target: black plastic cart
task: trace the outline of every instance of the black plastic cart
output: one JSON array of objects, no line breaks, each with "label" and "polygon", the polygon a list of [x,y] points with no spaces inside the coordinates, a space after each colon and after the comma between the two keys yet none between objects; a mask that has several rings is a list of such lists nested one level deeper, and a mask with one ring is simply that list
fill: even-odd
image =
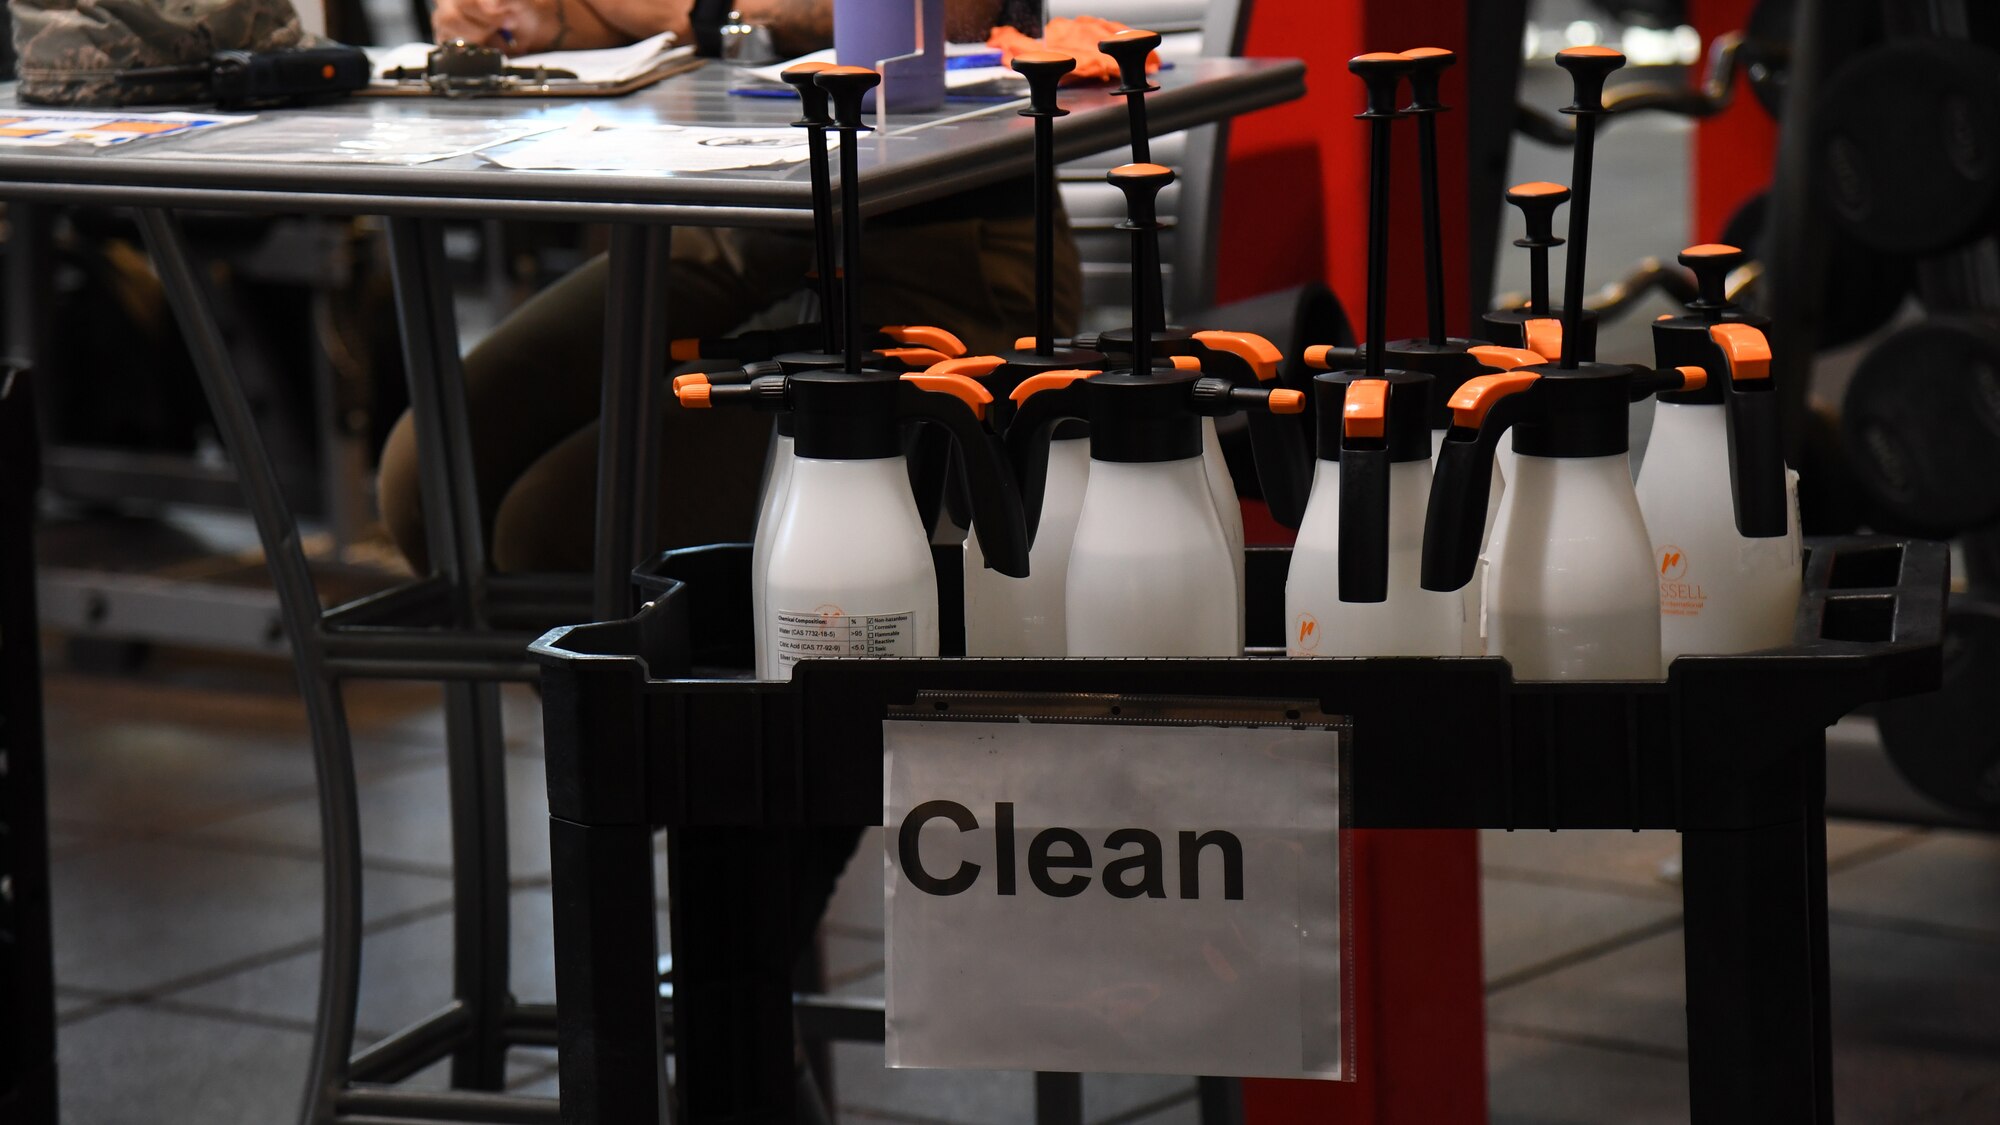
[{"label": "black plastic cart", "polygon": [[[1949,562],[1943,544],[1875,538],[1812,542],[1793,646],[1749,656],[1678,658],[1661,683],[1516,683],[1504,659],[851,660],[802,662],[789,683],[744,679],[750,639],[746,546],[672,551],[638,577],[651,600],[631,619],[552,631],[534,646],[545,689],[563,1118],[568,1123],[658,1120],[671,1057],[674,1120],[683,1124],[793,1120],[794,1033],[880,1038],[881,1008],[793,998],[791,891],[817,832],[881,823],[882,723],[891,708],[924,702],[944,710],[953,692],[1086,693],[1318,701],[1322,712],[1351,721],[1350,825],[1374,829],[1673,829],[1683,833],[1689,1078],[1696,1122],[1832,1123],[1825,863],[1824,728],[1859,705],[1936,688]],[[1285,550],[1250,551],[1251,651],[1280,637]],[[657,962],[652,838],[667,829],[673,996],[663,1021]],[[955,605],[956,554],[940,563],[943,605]]]}]

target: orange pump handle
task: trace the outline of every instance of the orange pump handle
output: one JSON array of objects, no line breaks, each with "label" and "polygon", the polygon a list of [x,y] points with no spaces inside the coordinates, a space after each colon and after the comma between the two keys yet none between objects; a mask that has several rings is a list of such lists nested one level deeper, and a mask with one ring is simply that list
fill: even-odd
[{"label": "orange pump handle", "polygon": [[1210,348],[1236,355],[1252,367],[1259,382],[1269,382],[1276,379],[1282,355],[1278,348],[1265,338],[1254,333],[1223,331],[1201,331],[1194,334],[1195,339]]},{"label": "orange pump handle", "polygon": [[1536,374],[1524,372],[1507,373],[1477,376],[1465,382],[1452,394],[1447,404],[1453,413],[1454,427],[1476,429],[1482,425],[1488,412],[1502,398],[1528,389],[1540,378]]},{"label": "orange pump handle", "polygon": [[1468,353],[1485,365],[1505,371],[1527,366],[1532,366],[1549,362],[1544,356],[1532,350],[1494,345],[1480,345],[1468,349]]},{"label": "orange pump handle", "polygon": [[1527,198],[1537,198],[1560,193],[1565,194],[1570,190],[1562,184],[1544,181],[1535,181],[1516,185],[1507,189],[1507,194]]},{"label": "orange pump handle", "polygon": [[1561,320],[1553,318],[1534,318],[1526,321],[1524,327],[1527,349],[1543,357],[1545,362],[1556,362],[1562,354],[1563,328]]},{"label": "orange pump handle", "polygon": [[966,345],[954,334],[941,328],[923,325],[894,325],[880,328],[882,334],[901,344],[928,347],[943,353],[945,358],[953,358],[966,354]]},{"label": "orange pump handle", "polygon": [[1198,371],[1202,368],[1198,357],[1185,355],[1168,356],[1172,369],[1179,371]]},{"label": "orange pump handle", "polygon": [[1386,431],[1386,415],[1389,384],[1385,379],[1359,379],[1348,383],[1343,406],[1343,434],[1349,438],[1382,438]]},{"label": "orange pump handle", "polygon": [[927,368],[950,358],[943,352],[927,346],[876,349],[877,354],[903,363],[907,365]]},{"label": "orange pump handle", "polygon": [[1334,345],[1313,345],[1306,348],[1304,354],[1304,359],[1307,365],[1318,370],[1331,370],[1333,365],[1330,355]]},{"label": "orange pump handle", "polygon": [[1271,414],[1302,414],[1306,406],[1306,397],[1303,391],[1280,388],[1269,392],[1267,400],[1267,408]]},{"label": "orange pump handle", "polygon": [[1014,388],[1009,397],[1017,406],[1025,404],[1032,395],[1040,391],[1066,387],[1078,379],[1088,379],[1099,372],[1088,370],[1060,370],[1035,374],[1023,380]]},{"label": "orange pump handle", "polygon": [[681,407],[688,409],[707,409],[711,407],[711,385],[705,381],[697,383],[689,383],[675,388],[676,397]]},{"label": "orange pump handle", "polygon": [[678,395],[684,386],[695,384],[707,385],[710,381],[705,373],[686,373],[674,376],[671,382],[672,390]]},{"label": "orange pump handle", "polygon": [[989,355],[980,356],[963,356],[942,360],[929,367],[923,374],[940,375],[958,375],[976,378],[988,375],[1006,361],[1001,357]]},{"label": "orange pump handle", "polygon": [[670,359],[675,362],[684,362],[701,359],[701,342],[699,338],[679,338],[671,341],[669,348]]},{"label": "orange pump handle", "polygon": [[1707,373],[1705,369],[1699,366],[1685,365],[1676,368],[1682,378],[1681,391],[1690,391],[1702,389],[1707,384]]},{"label": "orange pump handle", "polygon": [[1729,374],[1732,381],[1738,383],[1770,379],[1771,352],[1768,340],[1762,331],[1751,325],[1732,322],[1711,325],[1709,332],[1712,340],[1720,346],[1729,364]]},{"label": "orange pump handle", "polygon": [[929,372],[903,374],[902,379],[925,391],[949,394],[960,399],[970,408],[975,418],[984,419],[987,405],[993,402],[993,396],[981,385],[969,377],[955,374],[936,374]]},{"label": "orange pump handle", "polygon": [[1015,338],[1013,348],[1017,351],[1032,351],[1039,345],[1036,336],[1024,336]]}]

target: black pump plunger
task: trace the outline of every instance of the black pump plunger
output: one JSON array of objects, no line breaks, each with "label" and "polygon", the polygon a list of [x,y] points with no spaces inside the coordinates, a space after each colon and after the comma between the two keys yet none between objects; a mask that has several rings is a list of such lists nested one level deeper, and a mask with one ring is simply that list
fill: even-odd
[{"label": "black pump plunger", "polygon": [[1726,292],[1727,276],[1746,261],[1747,255],[1740,248],[1718,243],[1689,246],[1678,255],[1678,262],[1696,275],[1698,292],[1696,300],[1688,305],[1689,309],[1717,319],[1725,312],[1735,307]]},{"label": "black pump plunger", "polygon": [[1157,164],[1135,163],[1114,168],[1108,175],[1109,182],[1125,194],[1129,219],[1119,227],[1132,232],[1133,371],[1142,374],[1150,372],[1154,325],[1142,322],[1147,298],[1159,275],[1157,196],[1175,177],[1171,170]]},{"label": "black pump plunger", "polygon": [[827,93],[814,82],[814,76],[832,65],[824,62],[810,62],[788,67],[780,77],[798,91],[802,108],[801,118],[792,125],[808,130],[809,164],[814,225],[814,241],[822,335],[822,353],[832,355],[841,348],[834,255],[830,173],[825,133],[834,124],[828,110]]},{"label": "black pump plunger", "polygon": [[1531,294],[1528,312],[1535,316],[1548,316],[1550,307],[1548,268],[1548,250],[1563,244],[1565,240],[1553,234],[1554,211],[1571,196],[1569,190],[1561,185],[1548,182],[1529,182],[1509,188],[1505,194],[1506,200],[1522,212],[1525,224],[1525,237],[1514,240],[1514,245],[1530,250],[1531,278]]},{"label": "black pump plunger", "polygon": [[1403,111],[1417,118],[1418,131],[1429,343],[1441,347],[1448,341],[1444,318],[1444,291],[1436,117],[1446,109],[1440,99],[1439,90],[1443,72],[1455,62],[1454,53],[1441,48],[1419,48],[1401,53],[1410,64],[1411,102]]},{"label": "black pump plunger", "polygon": [[[1162,36],[1155,32],[1137,29],[1128,29],[1098,43],[1098,49],[1118,63],[1121,85],[1111,93],[1126,99],[1131,137],[1132,163],[1151,164],[1149,133],[1145,96],[1160,89],[1147,79],[1146,62],[1160,45]],[[1134,332],[1139,335],[1165,329],[1164,293],[1156,270],[1148,280],[1149,287],[1143,306],[1143,316],[1135,315]],[[1151,257],[1157,265],[1159,260],[1158,235],[1153,232]]]},{"label": "black pump plunger", "polygon": [[1050,51],[1036,51],[1019,54],[1010,62],[1013,69],[1027,78],[1030,88],[1030,105],[1018,114],[1034,119],[1035,139],[1035,243],[1036,355],[1054,355],[1054,311],[1053,307],[1055,176],[1053,132],[1055,118],[1068,114],[1058,104],[1057,87],[1062,77],[1075,69],[1076,61],[1071,55]]},{"label": "black pump plunger", "polygon": [[1121,85],[1111,94],[1126,98],[1130,125],[1133,163],[1147,163],[1151,162],[1145,95],[1160,89],[1146,78],[1146,61],[1161,44],[1161,36],[1155,32],[1137,29],[1128,29],[1098,43],[1098,49],[1117,63],[1120,69]]},{"label": "black pump plunger", "polygon": [[1581,335],[1578,323],[1583,304],[1594,138],[1599,118],[1608,113],[1603,101],[1604,84],[1610,73],[1625,65],[1625,55],[1613,49],[1599,46],[1571,47],[1557,53],[1556,62],[1571,74],[1573,85],[1573,102],[1560,111],[1577,117],[1572,179],[1573,191],[1569,221],[1569,249],[1567,258],[1560,368],[1571,371],[1577,367],[1576,351]]},{"label": "black pump plunger", "polygon": [[861,243],[861,214],[858,163],[858,135],[870,130],[862,121],[861,105],[865,94],[881,82],[881,74],[864,67],[836,66],[817,71],[812,80],[827,93],[832,105],[836,129],[842,134],[840,146],[843,244],[842,249],[845,280],[842,310],[844,317],[843,341],[845,369],[850,372],[861,371],[861,336],[859,314]]},{"label": "black pump plunger", "polygon": [[1402,113],[1397,107],[1397,85],[1411,72],[1411,63],[1400,54],[1376,52],[1360,55],[1350,60],[1349,71],[1362,78],[1367,88],[1367,109],[1356,118],[1371,122],[1370,184],[1365,364],[1368,377],[1378,379],[1383,377],[1386,334],[1386,286],[1391,126]]}]

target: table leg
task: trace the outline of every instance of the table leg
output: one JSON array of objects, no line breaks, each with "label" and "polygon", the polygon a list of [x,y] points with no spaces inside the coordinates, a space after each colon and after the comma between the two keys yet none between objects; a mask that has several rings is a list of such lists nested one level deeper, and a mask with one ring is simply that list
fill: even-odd
[{"label": "table leg", "polygon": [[295,520],[287,504],[214,317],[205,283],[190,261],[183,233],[172,212],[147,208],[138,212],[141,227],[164,289],[186,339],[224,445],[236,469],[265,554],[296,663],[315,756],[322,837],[324,904],[320,989],[301,1120],[310,1125],[331,1119],[335,1093],[345,1084],[358,996],[361,932],[361,870],[358,813],[352,753],[340,689],[324,665],[321,609]]},{"label": "table leg", "polygon": [[666,292],[671,236],[670,227],[625,225],[612,228],[607,283],[593,583],[593,610],[598,621],[627,616],[632,611],[631,569],[656,549],[658,477],[657,425],[658,385],[669,364]]},{"label": "table leg", "polygon": [[1035,1117],[1036,1125],[1083,1125],[1082,1074],[1069,1072],[1038,1072],[1034,1075]]},{"label": "table leg", "polygon": [[1824,940],[1823,917],[1815,934],[1812,880],[1825,878],[1810,860],[1808,838],[1813,829],[1802,806],[1800,818],[1754,829],[1686,831],[1683,848],[1690,1100],[1694,1121],[1767,1125],[1805,1125],[1830,1120],[1820,1101],[1819,1010],[1815,949]]},{"label": "table leg", "polygon": [[[389,219],[391,262],[419,460],[419,478],[431,564],[447,587],[453,625],[464,629],[482,626],[487,571],[485,542],[472,459],[474,440],[467,410],[451,290],[445,266],[441,229],[434,220]],[[454,882],[454,993],[470,1013],[470,1032],[452,1058],[452,1085],[476,1089],[500,1089],[505,1080],[505,1020],[512,1001],[509,991],[509,908],[503,748],[497,683],[449,681],[444,688]]]}]

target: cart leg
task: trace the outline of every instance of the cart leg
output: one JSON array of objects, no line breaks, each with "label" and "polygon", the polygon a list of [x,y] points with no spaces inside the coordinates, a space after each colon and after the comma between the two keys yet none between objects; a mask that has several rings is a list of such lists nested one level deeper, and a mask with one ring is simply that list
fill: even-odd
[{"label": "cart leg", "polygon": [[1819,1103],[1816,944],[1825,938],[1814,935],[1813,878],[1806,818],[1748,830],[1687,831],[1683,839],[1689,1075],[1692,1119],[1704,1123],[1806,1124],[1827,1120]]},{"label": "cart leg", "polygon": [[361,935],[361,865],[357,797],[349,732],[339,687],[326,670],[321,644],[322,610],[297,530],[215,320],[205,284],[190,262],[182,230],[171,212],[149,208],[138,212],[144,237],[192,356],[224,445],[237,472],[269,567],[296,664],[314,753],[320,813],[323,874],[323,940],[319,994],[301,1121],[311,1125],[332,1119],[336,1092],[346,1084],[358,997]]},{"label": "cart leg", "polygon": [[797,1104],[791,981],[796,952],[794,907],[800,849],[807,831],[772,828],[688,828],[669,831],[669,916],[674,964],[675,1125],[789,1122]]},{"label": "cart leg", "polygon": [[1233,1078],[1205,1076],[1198,1079],[1198,1104],[1200,1125],[1243,1125],[1245,1118],[1243,1106],[1241,1081]]},{"label": "cart leg", "polygon": [[1037,1072],[1035,1076],[1035,1125],[1083,1125],[1082,1089],[1082,1074],[1067,1072]]},{"label": "cart leg", "polygon": [[631,611],[631,570],[656,548],[658,461],[658,386],[666,371],[669,351],[666,290],[671,238],[670,227],[622,225],[612,229],[608,268],[593,577],[593,610],[598,621],[624,617]]},{"label": "cart leg", "polygon": [[1834,1116],[1828,899],[1824,736],[1815,754],[1809,755],[1805,825],[1806,838],[1807,880],[1811,912],[1810,929],[1813,956],[1812,967],[1814,994],[1814,1052],[1816,1125],[1833,1125]]},{"label": "cart leg", "polygon": [[[512,1002],[509,992],[509,909],[503,759],[497,684],[454,681],[444,687],[453,857],[454,911],[454,994],[470,1012],[470,1034],[453,1056],[452,1085],[497,1091],[505,1083],[505,1019]],[[439,226],[431,220],[389,219],[391,260],[418,451],[420,484],[431,563],[448,588],[453,626],[480,627],[486,582],[486,550],[472,461],[473,442],[458,351],[459,345]]]},{"label": "cart leg", "polygon": [[642,824],[586,825],[550,817],[560,1094],[565,1125],[597,1125],[608,1122],[660,1122],[666,1101],[659,999],[658,954],[651,829]]}]

